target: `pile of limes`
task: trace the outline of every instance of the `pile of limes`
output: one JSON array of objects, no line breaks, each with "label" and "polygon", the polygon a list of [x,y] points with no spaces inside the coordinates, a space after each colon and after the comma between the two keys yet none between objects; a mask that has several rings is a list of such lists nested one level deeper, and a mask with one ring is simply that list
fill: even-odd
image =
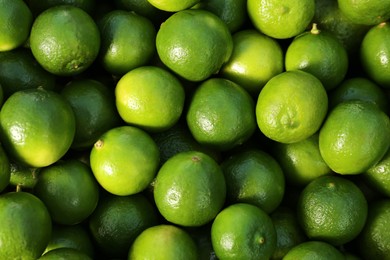
[{"label": "pile of limes", "polygon": [[309,259],[390,259],[390,0],[121,0],[109,1],[87,0],[0,0],[0,259],[48,260],[53,259],[203,259]]}]

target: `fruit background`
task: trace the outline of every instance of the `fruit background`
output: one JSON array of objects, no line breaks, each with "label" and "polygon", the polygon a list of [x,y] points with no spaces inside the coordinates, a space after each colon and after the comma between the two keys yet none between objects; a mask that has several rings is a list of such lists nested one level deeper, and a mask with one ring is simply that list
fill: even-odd
[{"label": "fruit background", "polygon": [[0,259],[378,259],[390,259],[390,26],[390,0],[122,0],[108,1],[86,0],[0,0]]}]

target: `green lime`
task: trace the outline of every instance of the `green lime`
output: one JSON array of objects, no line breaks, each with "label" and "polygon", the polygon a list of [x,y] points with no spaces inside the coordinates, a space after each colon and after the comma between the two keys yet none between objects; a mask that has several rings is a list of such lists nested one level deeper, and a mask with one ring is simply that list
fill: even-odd
[{"label": "green lime", "polygon": [[123,196],[109,195],[101,199],[96,209],[89,219],[88,222],[90,233],[98,251],[107,259],[119,258],[124,259],[127,255],[130,247],[138,235],[147,228],[157,225],[158,219],[154,206],[150,203],[144,195],[140,194],[136,194],[128,196]]},{"label": "green lime", "polygon": [[86,254],[85,253],[73,248],[59,248],[52,250],[44,254],[36,260],[57,260],[61,259],[84,260],[92,260],[92,258]]},{"label": "green lime", "polygon": [[161,23],[164,19],[172,13],[161,10],[150,4],[148,0],[113,0],[115,9],[119,9],[128,11],[132,11],[149,19],[154,23]]},{"label": "green lime", "polygon": [[154,198],[157,208],[163,217],[168,221],[172,223],[184,226],[201,226],[213,220],[225,203],[226,189],[225,179],[221,168],[216,161],[206,154],[196,151],[180,152],[167,160],[162,166],[158,172],[154,184]]},{"label": "green lime", "polygon": [[390,151],[389,149],[379,162],[370,168],[365,172],[362,174],[362,178],[366,181],[369,186],[375,189],[375,190],[388,197],[390,197]]},{"label": "green lime", "polygon": [[14,186],[18,189],[19,188],[23,190],[25,189],[32,190],[36,184],[38,180],[38,176],[39,172],[42,168],[39,168],[29,167],[25,165],[15,161],[10,161],[10,169],[9,167],[10,175],[10,183],[9,181],[10,186]]},{"label": "green lime", "polygon": [[283,143],[292,143],[302,141],[317,132],[320,128],[326,116],[328,107],[328,99],[326,91],[320,80],[311,74],[307,72],[299,70],[282,72],[270,79],[261,91],[258,97],[256,107],[256,115],[258,127],[263,134],[272,140]]},{"label": "green lime", "polygon": [[102,187],[109,192],[116,195],[128,195],[135,194],[142,191],[147,188],[154,178],[157,173],[159,165],[159,151],[156,144],[149,134],[139,128],[131,126],[121,126],[111,129],[104,133],[94,145],[90,154],[90,160],[91,168],[97,180]]},{"label": "green lime", "polygon": [[8,155],[15,160],[32,167],[44,167],[56,162],[69,150],[75,134],[75,117],[72,109],[68,102],[56,92],[39,88],[18,91],[10,96],[2,106],[0,113],[1,140]]},{"label": "green lime", "polygon": [[175,12],[183,10],[188,9],[200,2],[200,0],[147,0],[150,4],[159,9],[162,10],[170,12]]},{"label": "green lime", "polygon": [[307,241],[293,247],[283,258],[285,260],[294,260],[298,259],[303,260],[330,260],[328,259],[337,260],[342,260],[346,259],[341,251],[332,245],[328,243],[321,241]]},{"label": "green lime", "polygon": [[51,7],[57,6],[60,5],[71,5],[82,9],[88,13],[90,14],[94,13],[97,4],[95,0],[25,0],[32,12],[35,16],[39,15],[42,12]]},{"label": "green lime", "polygon": [[156,42],[157,53],[163,64],[182,77],[190,81],[203,81],[219,71],[223,64],[229,60],[233,49],[233,40],[227,25],[216,15],[208,11],[202,10],[184,10],[172,14],[160,27],[157,33]]},{"label": "green lime", "polygon": [[186,231],[179,227],[169,224],[161,224],[146,229],[136,238],[129,251],[127,260],[156,259],[166,259],[189,260],[194,260],[198,259],[198,254],[196,245],[193,239]]},{"label": "green lime", "polygon": [[23,192],[9,192],[0,195],[0,259],[16,259],[35,260],[41,256],[49,242],[52,228],[52,222],[48,211],[43,202],[31,193]]},{"label": "green lime", "polygon": [[250,138],[256,129],[256,121],[254,111],[255,108],[254,101],[247,91],[239,85],[229,80],[221,78],[211,78],[198,85],[190,99],[186,115],[186,119],[189,129],[196,141],[203,145],[219,150],[224,151],[234,148],[242,144]]},{"label": "green lime", "polygon": [[380,161],[390,146],[390,122],[388,116],[376,105],[372,103],[358,100],[352,100],[343,102],[336,106],[328,115],[319,133],[319,146],[320,152],[325,162],[334,172],[342,174],[358,174],[362,173]]},{"label": "green lime", "polygon": [[367,202],[363,193],[356,184],[346,178],[339,176],[321,176],[309,183],[301,192],[297,206],[297,214],[298,220],[303,230],[309,239],[314,240],[320,240],[338,246],[349,242],[356,238],[363,228],[365,224],[368,210]]},{"label": "green lime", "polygon": [[286,0],[282,1],[276,0],[247,0],[247,8],[249,17],[254,27],[265,34],[273,38],[280,39],[287,39],[296,36],[304,31],[309,25],[315,13],[315,0],[303,0],[299,1],[291,0]]},{"label": "green lime", "polygon": [[374,0],[358,0],[360,1],[352,0],[338,0],[337,2],[340,9],[345,16],[353,22],[357,24],[370,25],[375,25],[385,21],[390,18],[390,1]]},{"label": "green lime", "polygon": [[211,231],[211,240],[216,256],[220,259],[269,259],[276,248],[276,231],[272,221],[269,215],[259,208],[253,205],[244,203],[237,203],[224,208],[216,217],[212,224]]},{"label": "green lime", "polygon": [[247,203],[257,206],[266,212],[269,213],[275,210],[279,205],[283,199],[285,188],[285,179],[282,169],[277,161],[270,155],[262,150],[253,149],[251,150],[246,150],[233,154],[222,162],[221,166],[225,177],[227,190],[227,201],[232,204],[237,203]]},{"label": "green lime", "polygon": [[32,53],[40,65],[50,73],[61,76],[71,76],[79,74],[89,68],[96,59],[100,49],[100,35],[98,27],[90,15],[80,8],[70,5],[58,5],[50,8],[41,13],[34,21],[30,35],[30,45]]}]

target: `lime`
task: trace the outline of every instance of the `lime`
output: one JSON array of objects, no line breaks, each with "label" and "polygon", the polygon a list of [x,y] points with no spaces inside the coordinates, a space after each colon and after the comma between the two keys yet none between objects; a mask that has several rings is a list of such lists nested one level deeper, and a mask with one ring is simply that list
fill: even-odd
[{"label": "lime", "polygon": [[15,0],[11,1],[7,0],[1,0],[0,3],[0,52],[13,50],[19,47],[25,43],[29,36],[30,31],[33,21],[33,16],[29,8],[23,0]]},{"label": "lime", "polygon": [[244,88],[250,93],[257,96],[264,85],[273,77],[284,71],[284,54],[280,45],[276,40],[261,33],[253,29],[245,29],[233,34],[233,52],[228,62],[220,69],[220,75],[238,84]]},{"label": "lime", "polygon": [[319,147],[321,155],[326,163],[334,172],[342,174],[357,174],[362,173],[377,163],[384,156],[390,145],[390,122],[388,116],[376,105],[372,103],[358,100],[352,100],[343,102],[336,106],[329,114],[319,132]]},{"label": "lime", "polygon": [[93,173],[100,185],[109,192],[116,195],[128,195],[135,194],[142,191],[150,184],[157,173],[159,164],[159,151],[156,144],[149,134],[139,128],[131,126],[121,126],[111,129],[104,133],[94,145],[90,154],[90,162]]},{"label": "lime", "polygon": [[161,23],[168,16],[172,13],[161,10],[150,4],[148,0],[113,0],[115,8],[116,9],[124,10],[128,11],[132,11],[147,18],[153,22],[154,23]]},{"label": "lime", "polygon": [[309,183],[301,192],[297,206],[297,214],[298,220],[303,230],[309,239],[314,240],[320,240],[338,246],[349,242],[356,238],[364,227],[367,215],[367,201],[362,191],[352,181],[340,176],[321,176]]},{"label": "lime", "polygon": [[216,15],[208,11],[202,10],[184,10],[172,14],[160,27],[157,33],[156,42],[157,53],[163,64],[182,77],[190,81],[202,81],[217,73],[224,63],[228,61],[231,55],[233,48],[233,40],[227,25]]},{"label": "lime", "polygon": [[96,5],[96,4],[95,0],[26,0],[26,2],[34,15],[36,16],[40,14],[42,12],[51,7],[52,7],[60,5],[72,5],[76,7],[78,7],[82,9],[88,13],[91,14],[95,11]]},{"label": "lime", "polygon": [[61,76],[70,76],[79,74],[91,66],[98,54],[100,49],[100,36],[98,28],[91,16],[80,8],[70,5],[58,5],[50,8],[40,14],[34,21],[30,35],[30,44],[33,55],[41,66],[48,71],[53,74]]},{"label": "lime", "polygon": [[10,161],[10,165],[9,169],[10,173],[10,180],[9,182],[10,186],[15,186],[18,190],[19,188],[23,190],[25,189],[32,190],[36,184],[38,180],[38,176],[39,172],[42,168],[39,168],[29,167],[25,165],[15,161]]},{"label": "lime", "polygon": [[197,4],[201,0],[147,0],[150,4],[159,9],[162,10],[170,12],[175,12],[187,9]]},{"label": "lime", "polygon": [[321,241],[307,241],[293,247],[283,258],[285,260],[293,260],[297,259],[304,260],[310,260],[314,259],[319,260],[330,260],[328,259],[337,260],[341,260],[346,259],[341,251],[332,245],[328,243]]},{"label": "lime", "polygon": [[169,71],[156,66],[141,66],[130,71],[120,78],[115,88],[116,106],[120,116],[127,123],[136,126],[150,132],[157,132],[169,129],[178,121],[184,108],[185,92],[181,82]]},{"label": "lime", "polygon": [[269,215],[259,208],[253,205],[244,203],[237,203],[224,208],[216,217],[212,224],[211,231],[211,240],[216,256],[220,259],[269,259],[272,255],[276,247],[276,232],[272,220]]},{"label": "lime", "polygon": [[82,260],[92,260],[92,258],[86,254],[85,253],[73,248],[59,248],[52,250],[44,254],[36,260],[54,260],[63,259]]},{"label": "lime", "polygon": [[226,188],[225,179],[222,170],[216,161],[209,156],[201,152],[196,151],[180,152],[167,160],[162,166],[158,172],[154,184],[154,199],[158,210],[165,219],[172,223],[184,226],[201,226],[212,221],[224,205],[226,194]]},{"label": "lime", "polygon": [[239,85],[229,80],[221,78],[211,78],[198,85],[190,99],[186,115],[186,119],[189,129],[196,141],[203,145],[219,150],[224,151],[228,150],[240,145],[249,139],[256,130],[256,121],[254,112],[255,108],[254,101],[247,91]]},{"label": "lime", "polygon": [[39,88],[18,91],[10,96],[2,106],[0,114],[1,140],[7,153],[14,159],[31,167],[45,167],[59,160],[69,149],[73,140],[75,132],[75,117],[71,106],[56,92]]},{"label": "lime", "polygon": [[0,259],[19,259],[34,260],[41,256],[50,239],[52,224],[49,213],[43,202],[31,193],[24,192],[10,192],[0,195],[0,231]]},{"label": "lime", "polygon": [[375,190],[388,197],[390,197],[390,151],[389,149],[379,162],[370,168],[365,172],[362,174],[362,178],[367,182],[367,184]]},{"label": "lime", "polygon": [[353,0],[338,0],[338,5],[343,14],[354,23],[368,25],[375,25],[385,21],[390,18],[390,1],[374,0],[357,0],[359,1]]},{"label": "lime", "polygon": [[248,203],[257,206],[266,212],[269,213],[275,210],[279,205],[283,199],[285,187],[285,181],[282,169],[277,161],[269,154],[261,150],[253,149],[235,153],[223,161],[221,165],[226,181],[227,193],[227,201],[232,204],[241,202],[242,203]]},{"label": "lime", "polygon": [[129,251],[127,260],[150,259],[166,259],[189,260],[194,260],[198,259],[197,247],[194,241],[188,233],[181,228],[170,224],[161,224],[146,229],[136,238]]},{"label": "lime", "polygon": [[109,195],[101,199],[96,209],[89,219],[88,222],[90,233],[98,251],[107,259],[120,258],[124,259],[127,255],[130,247],[138,235],[147,228],[152,226],[157,225],[158,221],[156,212],[154,206],[148,201],[144,195],[140,194],[136,194],[128,196],[123,196]]},{"label": "lime", "polygon": [[320,80],[311,74],[307,72],[299,70],[282,72],[270,79],[261,91],[258,97],[256,107],[256,115],[258,127],[263,134],[272,140],[283,143],[292,143],[302,141],[317,132],[321,126],[327,113],[328,103],[328,99],[326,91]]},{"label": "lime", "polygon": [[254,27],[265,34],[273,38],[280,39],[284,39],[291,38],[303,32],[309,25],[315,13],[315,0],[303,0],[299,1],[291,0],[286,0],[282,1],[276,0],[247,0],[247,8],[249,17]]}]

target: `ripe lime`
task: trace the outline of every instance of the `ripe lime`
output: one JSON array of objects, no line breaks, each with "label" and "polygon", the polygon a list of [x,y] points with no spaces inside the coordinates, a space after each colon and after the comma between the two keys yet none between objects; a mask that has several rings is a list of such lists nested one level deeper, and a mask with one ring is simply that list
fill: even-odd
[{"label": "ripe lime", "polygon": [[127,255],[130,247],[138,235],[147,228],[156,225],[158,222],[157,215],[155,209],[142,193],[129,196],[122,196],[108,195],[100,200],[98,206],[89,219],[88,222],[90,232],[98,250],[107,259],[119,258],[124,259]]},{"label": "ripe lime", "polygon": [[90,149],[102,134],[112,128],[119,125],[121,121],[115,105],[115,98],[112,90],[100,81],[89,79],[76,79],[71,81],[63,87],[60,93],[64,99],[68,101],[74,112],[76,123],[76,129],[74,138],[72,143],[71,148],[81,150],[86,149]]},{"label": "ripe lime", "polygon": [[225,208],[220,212],[212,223],[211,232],[211,240],[216,256],[220,259],[269,259],[273,253],[276,247],[276,232],[272,221],[268,214],[254,205],[242,203],[238,203],[229,206]]},{"label": "ripe lime", "polygon": [[50,73],[61,76],[70,76],[79,74],[91,66],[99,53],[100,45],[100,36],[98,28],[93,19],[84,11],[77,7],[69,5],[60,5],[48,9],[40,14],[34,21],[30,35],[30,42],[31,50],[38,63]]},{"label": "ripe lime", "polygon": [[197,142],[201,144],[221,151],[231,149],[243,143],[250,138],[256,129],[256,121],[254,111],[255,108],[253,98],[241,86],[229,80],[221,78],[210,78],[196,88],[190,100],[186,116],[186,121],[191,132]]},{"label": "ripe lime", "polygon": [[162,10],[170,12],[175,12],[183,10],[190,8],[200,2],[200,0],[148,0],[149,3],[159,9]]},{"label": "ripe lime", "polygon": [[357,174],[362,173],[377,163],[384,155],[390,146],[390,121],[387,115],[374,104],[370,102],[355,100],[341,103],[331,110],[319,133],[319,146],[320,152],[324,160],[333,171],[342,174]]},{"label": "ripe lime", "polygon": [[182,77],[191,81],[201,81],[206,79],[213,74],[217,73],[224,63],[228,61],[231,55],[233,47],[232,37],[226,24],[217,16],[209,11],[201,10],[184,10],[172,14],[160,27],[157,33],[156,42],[157,53],[163,64]]},{"label": "ripe lime", "polygon": [[75,131],[75,118],[71,106],[56,92],[39,88],[19,91],[10,96],[3,105],[0,112],[1,139],[8,154],[13,158],[20,162],[32,167],[42,167],[50,165],[60,159],[69,149],[74,137]]},{"label": "ripe lime", "polygon": [[184,226],[201,226],[211,221],[218,213],[224,205],[226,193],[226,185],[222,170],[216,161],[209,156],[203,153],[195,151],[180,152],[166,161],[159,170],[154,183],[154,197],[157,208],[163,217],[170,222],[176,224]]},{"label": "ripe lime", "polygon": [[266,212],[269,213],[275,210],[279,205],[283,199],[285,187],[285,181],[282,169],[277,161],[269,154],[261,150],[255,149],[251,150],[245,150],[234,154],[223,161],[221,165],[226,181],[227,193],[227,201],[232,204],[241,202],[242,203],[248,203],[257,206]]},{"label": "ripe lime", "polygon": [[0,259],[19,259],[34,260],[41,256],[50,239],[52,224],[49,213],[42,201],[30,193],[24,192],[10,192],[0,195]]},{"label": "ripe lime", "polygon": [[0,52],[13,50],[23,45],[28,38],[33,21],[33,16],[29,8],[23,0],[15,0],[11,1],[7,0],[1,0],[0,3]]},{"label": "ripe lime", "polygon": [[279,163],[283,170],[286,180],[288,184],[303,187],[313,180],[320,176],[331,174],[332,172],[321,156],[319,148],[319,136],[317,132],[311,136],[301,141],[289,144],[279,143],[275,143],[272,149],[272,153]]},{"label": "ripe lime", "polygon": [[15,186],[17,190],[18,189],[27,190],[32,190],[36,184],[38,180],[38,175],[41,168],[39,168],[29,167],[20,163],[15,161],[11,161],[10,164],[10,180],[9,182],[10,186]]},{"label": "ripe lime", "polygon": [[179,119],[182,113],[184,107],[185,93],[180,81],[169,71],[156,66],[141,66],[130,71],[120,78],[115,88],[116,106],[120,116],[126,123],[137,126],[147,131],[156,132],[166,130],[173,126]]},{"label": "ripe lime", "polygon": [[338,6],[345,16],[353,22],[358,24],[371,25],[375,25],[385,21],[390,18],[390,2],[381,0],[338,0]]},{"label": "ripe lime", "polygon": [[275,76],[267,82],[261,91],[258,97],[256,107],[256,113],[257,123],[262,133],[269,138],[275,141],[283,143],[292,143],[302,141],[317,132],[321,126],[327,113],[328,103],[328,99],[326,91],[320,80],[307,72],[298,70],[284,72]]},{"label": "ripe lime", "polygon": [[12,94],[20,90],[35,88],[39,86],[46,89],[52,90],[56,90],[56,77],[42,68],[35,59],[30,50],[25,48],[19,48],[14,50],[5,52],[0,52],[0,82],[3,92],[4,97],[7,98]]},{"label": "ripe lime", "polygon": [[362,66],[368,77],[378,84],[382,87],[386,88],[390,88],[390,68],[389,64],[390,56],[390,25],[386,22],[384,22],[372,27],[365,35],[362,41],[360,49],[360,61]]},{"label": "ripe lime", "polygon": [[288,0],[283,1],[275,0],[248,0],[247,2],[248,14],[251,21],[255,28],[267,35],[273,38],[280,39],[285,39],[293,37],[303,32],[309,25],[315,13],[315,0],[300,0],[302,1]]},{"label": "ripe lime", "polygon": [[347,73],[349,61],[347,51],[337,38],[332,34],[321,30],[314,23],[312,29],[297,36],[289,45],[286,51],[285,58],[285,67],[287,71],[296,70],[302,70],[310,73],[318,78],[322,83],[326,90],[334,89],[344,78]]},{"label": "ripe lime", "polygon": [[361,255],[365,259],[388,259],[390,252],[390,199],[384,199],[383,200],[379,200],[369,205],[368,215],[366,223],[364,228],[357,239],[358,243],[359,251]]},{"label": "ripe lime", "polygon": [[48,209],[53,221],[60,224],[69,225],[77,224],[83,221],[89,217],[95,209],[99,198],[99,186],[95,179],[89,166],[77,160],[68,159],[58,162],[43,169],[39,172],[38,181],[34,188],[34,194],[44,202]]},{"label": "ripe lime", "polygon": [[153,139],[147,133],[140,129],[132,126],[121,126],[111,129],[104,133],[94,145],[90,154],[90,160],[91,168],[97,180],[102,187],[109,192],[116,195],[128,195],[135,194],[142,191],[151,183],[157,172],[159,164],[159,151],[157,146]]},{"label": "ripe lime", "polygon": [[57,248],[46,253],[37,259],[38,260],[54,260],[63,259],[82,260],[92,260],[92,258],[83,252],[73,248]]},{"label": "ripe lime", "polygon": [[198,259],[197,247],[194,241],[186,231],[176,226],[168,224],[161,224],[146,229],[136,238],[129,251],[127,260],[156,259],[166,259],[189,260],[194,260]]},{"label": "ripe lime", "polygon": [[369,186],[375,189],[375,190],[388,197],[390,197],[390,151],[389,149],[379,162],[362,174],[362,178],[366,181]]},{"label": "ripe lime", "polygon": [[346,259],[342,252],[332,245],[328,243],[321,241],[307,241],[293,247],[284,257],[283,260],[294,260],[298,259],[303,260],[314,260],[312,259],[321,260],[330,260],[328,259],[337,260],[341,260]]},{"label": "ripe lime", "polygon": [[367,217],[367,201],[362,191],[352,181],[340,176],[321,176],[309,183],[301,192],[297,206],[297,212],[298,220],[302,228],[310,240],[320,240],[335,245],[341,245],[351,241],[356,238],[363,228]]},{"label": "ripe lime", "polygon": [[10,170],[11,166],[9,161],[8,156],[5,151],[1,144],[0,147],[0,192],[1,192],[10,184],[11,172]]},{"label": "ripe lime", "polygon": [[284,53],[279,43],[274,39],[252,29],[246,29],[233,34],[233,52],[228,62],[220,69],[220,75],[238,84],[244,88],[250,93],[256,96],[258,95],[261,89],[268,81],[269,79],[284,71]]},{"label": "ripe lime", "polygon": [[104,69],[112,74],[121,76],[133,69],[147,64],[156,52],[155,44],[156,30],[154,26],[150,20],[134,12],[130,12],[122,10],[115,10],[106,14],[98,21],[98,25],[101,36],[101,45],[99,59]]}]

